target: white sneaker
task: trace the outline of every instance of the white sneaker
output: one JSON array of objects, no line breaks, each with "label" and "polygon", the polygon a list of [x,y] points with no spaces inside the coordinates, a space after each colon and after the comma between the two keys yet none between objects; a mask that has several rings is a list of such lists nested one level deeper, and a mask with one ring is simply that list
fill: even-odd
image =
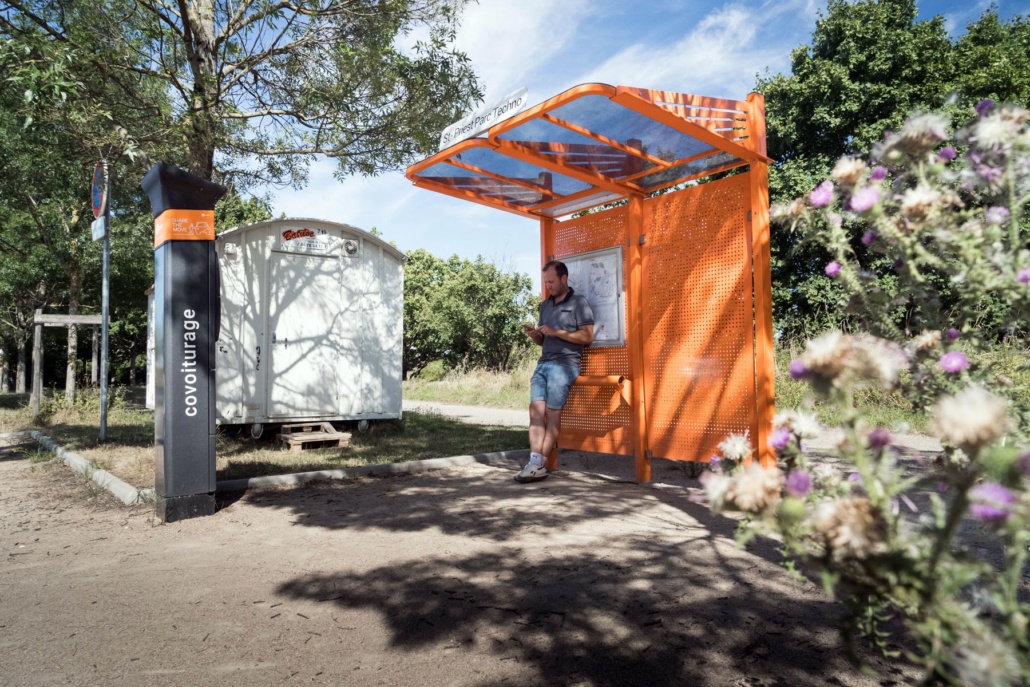
[{"label": "white sneaker", "polygon": [[549,475],[549,471],[544,467],[545,458],[537,455],[532,456],[527,464],[515,477],[516,481],[522,483],[536,482],[544,479]]}]

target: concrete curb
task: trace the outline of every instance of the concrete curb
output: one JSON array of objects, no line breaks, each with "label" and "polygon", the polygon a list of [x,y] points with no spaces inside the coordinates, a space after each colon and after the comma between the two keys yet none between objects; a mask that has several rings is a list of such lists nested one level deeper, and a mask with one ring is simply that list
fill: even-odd
[{"label": "concrete curb", "polygon": [[508,461],[528,458],[529,449],[519,449],[481,454],[456,456],[388,464],[361,466],[357,467],[230,480],[218,481],[216,487],[218,492],[238,492],[254,488],[295,485],[316,481],[365,477],[380,477],[423,472],[476,463],[497,467]]},{"label": "concrete curb", "polygon": [[[508,461],[528,458],[529,449],[521,449],[480,454],[456,456],[405,462],[347,468],[220,481],[216,483],[216,492],[235,492],[264,487],[299,485],[314,481],[368,477],[379,477],[424,472],[475,463],[479,463],[497,467]],[[98,486],[108,491],[125,504],[132,505],[154,501],[154,489],[148,488],[139,490],[129,485],[105,470],[93,468],[85,458],[63,448],[52,439],[38,431],[31,431],[31,437],[42,446],[56,455],[68,466],[87,477]]]},{"label": "concrete curb", "polygon": [[134,505],[154,500],[154,489],[147,489],[139,490],[129,485],[105,470],[93,468],[88,461],[78,454],[66,450],[49,437],[37,431],[32,431],[31,436],[42,446],[53,453],[67,465],[87,478],[99,487],[107,490],[126,505]]}]

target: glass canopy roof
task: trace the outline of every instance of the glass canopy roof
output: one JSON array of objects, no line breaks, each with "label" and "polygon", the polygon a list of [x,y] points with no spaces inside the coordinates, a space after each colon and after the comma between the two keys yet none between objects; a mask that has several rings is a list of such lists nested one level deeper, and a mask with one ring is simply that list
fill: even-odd
[{"label": "glass canopy roof", "polygon": [[554,218],[623,198],[631,194],[645,195],[663,188],[748,164],[757,159],[768,160],[750,135],[748,103],[619,86],[589,84],[572,89],[496,125],[480,136],[453,145],[407,169],[407,177],[419,186],[520,214]]}]

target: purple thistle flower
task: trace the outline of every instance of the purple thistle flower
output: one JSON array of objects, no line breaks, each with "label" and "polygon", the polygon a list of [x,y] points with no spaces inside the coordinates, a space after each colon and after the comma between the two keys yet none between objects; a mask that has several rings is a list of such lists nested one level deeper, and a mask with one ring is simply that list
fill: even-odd
[{"label": "purple thistle flower", "polygon": [[878,182],[884,180],[887,176],[887,170],[882,166],[877,166],[871,170],[870,177],[871,181]]},{"label": "purple thistle flower", "polygon": [[869,246],[874,242],[878,236],[877,232],[870,230],[865,232],[861,238],[862,245]]},{"label": "purple thistle flower", "polygon": [[972,150],[967,153],[968,160],[973,164],[977,165],[981,164],[983,160],[983,153],[979,151]]},{"label": "purple thistle flower", "polygon": [[868,433],[867,438],[870,447],[874,449],[880,449],[891,444],[893,440],[891,433],[886,428],[876,428]]},{"label": "purple thistle flower", "polygon": [[995,102],[991,99],[982,99],[975,105],[975,110],[978,116],[983,116],[992,109],[994,108]]},{"label": "purple thistle flower", "polygon": [[849,482],[861,484],[863,480],[862,476],[856,472],[851,472],[847,478]]},{"label": "purple thistle flower", "polygon": [[819,207],[827,205],[833,199],[834,185],[832,181],[826,180],[819,185],[811,192],[809,197],[810,203],[814,206]]},{"label": "purple thistle flower", "polygon": [[792,379],[797,380],[804,379],[807,375],[807,370],[803,361],[799,359],[793,359],[789,366],[789,373]]},{"label": "purple thistle flower", "polygon": [[967,368],[969,365],[968,357],[964,353],[957,351],[949,351],[939,358],[939,366],[947,373],[955,373]]},{"label": "purple thistle flower", "polygon": [[880,199],[880,194],[879,189],[873,186],[865,186],[855,191],[852,195],[850,202],[851,209],[857,212],[865,212],[876,206]]},{"label": "purple thistle flower", "polygon": [[785,482],[785,487],[788,494],[797,498],[804,498],[810,490],[811,484],[811,477],[806,471],[794,471],[787,476]]},{"label": "purple thistle flower", "polygon": [[1016,277],[1018,282],[1025,284],[1030,282],[1030,268],[1023,268],[1018,272]]},{"label": "purple thistle flower", "polygon": [[960,331],[955,328],[949,328],[944,333],[945,337],[949,342],[953,342],[960,338]]},{"label": "purple thistle flower", "polygon": [[987,182],[992,183],[1001,177],[1003,173],[1003,169],[999,167],[995,167],[984,164],[976,165],[975,173]]},{"label": "purple thistle flower", "polygon": [[957,155],[957,152],[955,148],[951,146],[947,146],[938,151],[938,160],[943,161],[950,161],[956,159]]},{"label": "purple thistle flower", "polygon": [[984,215],[987,222],[994,225],[1001,225],[1007,220],[1010,214],[1009,210],[1007,208],[1000,206],[993,206],[986,209]]},{"label": "purple thistle flower", "polygon": [[791,434],[785,427],[777,427],[771,433],[768,440],[769,446],[775,450],[779,451],[787,447],[791,440]]},{"label": "purple thistle flower", "polygon": [[1010,490],[998,483],[987,482],[979,485],[970,490],[969,494],[971,501],[970,511],[974,516],[992,524],[999,525],[1003,524],[1010,514],[1010,508],[1017,500]]},{"label": "purple thistle flower", "polygon": [[842,266],[837,261],[832,261],[826,265],[825,270],[824,270],[827,276],[834,279],[840,274]]}]

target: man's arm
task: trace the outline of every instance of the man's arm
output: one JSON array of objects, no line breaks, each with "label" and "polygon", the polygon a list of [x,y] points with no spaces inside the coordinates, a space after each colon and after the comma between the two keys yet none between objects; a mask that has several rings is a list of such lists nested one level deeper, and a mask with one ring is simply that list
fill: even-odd
[{"label": "man's arm", "polygon": [[544,336],[539,327],[535,328],[528,324],[523,326],[524,331],[535,344],[539,346],[543,346]]},{"label": "man's arm", "polygon": [[547,325],[543,325],[536,330],[542,334],[541,341],[542,343],[543,335],[555,337],[570,343],[582,345],[589,345],[593,340],[593,332],[594,326],[592,322],[591,324],[582,325],[572,332],[568,332],[564,330],[556,329]]}]

